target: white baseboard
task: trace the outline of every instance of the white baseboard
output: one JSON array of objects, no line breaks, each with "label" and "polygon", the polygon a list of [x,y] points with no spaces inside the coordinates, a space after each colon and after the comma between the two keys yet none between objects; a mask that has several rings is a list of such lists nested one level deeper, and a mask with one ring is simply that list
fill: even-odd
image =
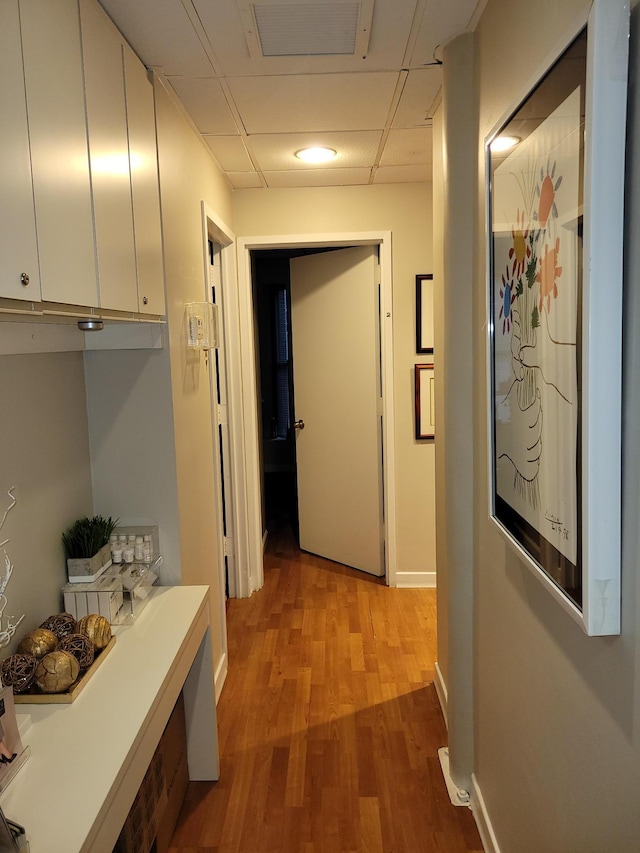
[{"label": "white baseboard", "polygon": [[395,586],[399,588],[436,588],[436,572],[395,572]]},{"label": "white baseboard", "polygon": [[484,847],[485,853],[501,853],[498,844],[486,807],[478,782],[474,774],[472,773],[471,808]]},{"label": "white baseboard", "polygon": [[446,684],[444,680],[442,672],[437,661],[435,663],[435,671],[436,675],[434,683],[441,708],[447,729],[448,729],[448,692]]},{"label": "white baseboard", "polygon": [[449,751],[448,747],[443,747],[438,750],[438,755],[442,771],[450,798],[451,802],[454,806],[470,808],[470,794],[467,790],[458,787],[451,776],[449,761]]},{"label": "white baseboard", "polygon": [[227,655],[225,652],[221,658],[217,667],[214,678],[215,696],[216,705],[218,703],[222,689],[224,685],[228,671],[228,662]]}]

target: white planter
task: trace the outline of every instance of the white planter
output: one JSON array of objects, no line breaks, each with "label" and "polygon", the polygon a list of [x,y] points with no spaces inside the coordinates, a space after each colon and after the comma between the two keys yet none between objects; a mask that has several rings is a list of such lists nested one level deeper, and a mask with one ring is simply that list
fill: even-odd
[{"label": "white planter", "polygon": [[85,583],[94,581],[101,575],[104,570],[111,566],[111,552],[110,545],[106,544],[92,558],[73,558],[67,559],[68,578],[70,583]]}]

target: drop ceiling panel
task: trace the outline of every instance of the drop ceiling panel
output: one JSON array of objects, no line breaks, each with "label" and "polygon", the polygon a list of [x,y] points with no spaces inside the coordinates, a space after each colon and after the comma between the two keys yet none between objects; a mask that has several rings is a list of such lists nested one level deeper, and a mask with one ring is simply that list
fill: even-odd
[{"label": "drop ceiling panel", "polygon": [[431,128],[414,128],[410,129],[390,130],[380,161],[380,166],[397,166],[426,164],[432,162],[432,133]]},{"label": "drop ceiling panel", "polygon": [[295,151],[314,145],[320,145],[332,148],[338,152],[338,156],[332,161],[330,168],[370,167],[374,161],[382,134],[382,131],[364,131],[360,132],[326,133],[313,135],[309,134],[276,134],[254,135],[250,137],[249,142],[252,152],[258,163],[261,170],[266,171],[292,170],[309,172],[318,170],[318,166],[310,165],[295,157]]},{"label": "drop ceiling panel", "polygon": [[402,64],[416,6],[416,0],[375,0],[368,51],[364,60],[361,55],[349,56],[339,56],[251,57],[243,31],[242,14],[237,4],[226,0],[192,0],[224,76],[235,77],[266,74],[284,75],[289,74],[388,70],[390,68],[399,68]]},{"label": "drop ceiling panel", "polygon": [[414,166],[395,166],[379,167],[376,171],[374,178],[374,184],[389,183],[410,183],[432,181],[432,168],[428,165],[416,165]]},{"label": "drop ceiling panel", "polygon": [[[427,0],[418,35],[411,59],[411,66],[423,65],[434,61],[436,48],[442,46],[452,38],[465,31],[474,14],[479,2],[475,0]],[[484,4],[484,0],[479,1]]]},{"label": "drop ceiling panel", "polygon": [[407,78],[393,121],[393,128],[406,128],[424,126],[430,124],[434,104],[437,100],[442,83],[442,71],[440,66],[410,71]]},{"label": "drop ceiling panel", "polygon": [[234,189],[259,188],[263,186],[259,176],[256,172],[227,172],[227,177]]},{"label": "drop ceiling panel", "polygon": [[319,169],[309,172],[292,171],[268,172],[264,174],[268,187],[273,188],[339,186],[364,185],[369,183],[371,169],[367,168],[347,168],[345,169]]},{"label": "drop ceiling panel", "polygon": [[228,81],[231,92],[249,134],[292,132],[304,132],[354,130],[370,130],[384,127],[390,103],[399,76],[396,72],[369,74],[341,74],[261,77],[257,78],[233,78]]},{"label": "drop ceiling panel", "polygon": [[228,172],[248,172],[253,170],[253,164],[247,152],[242,138],[238,136],[212,136],[204,135],[205,140],[211,149],[223,171]]},{"label": "drop ceiling panel", "polygon": [[166,74],[205,76],[213,73],[211,64],[201,43],[180,0],[145,0],[134,2],[130,0],[101,0],[101,4],[146,66],[155,66],[163,68]]},{"label": "drop ceiling panel", "polygon": [[218,80],[210,77],[206,78],[173,76],[168,79],[182,103],[185,107],[201,133],[208,134],[237,134],[238,130]]}]

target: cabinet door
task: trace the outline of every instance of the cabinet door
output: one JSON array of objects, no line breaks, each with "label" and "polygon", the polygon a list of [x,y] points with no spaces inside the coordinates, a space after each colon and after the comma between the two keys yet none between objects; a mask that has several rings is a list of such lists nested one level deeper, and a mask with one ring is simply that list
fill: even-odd
[{"label": "cabinet door", "polygon": [[0,204],[0,255],[2,262],[0,273],[0,296],[38,301],[40,297],[40,285],[30,161],[18,0],[4,0],[0,4],[0,78],[2,82],[0,89],[0,133],[1,137],[0,178],[2,193]]},{"label": "cabinet door", "polygon": [[138,309],[140,313],[165,314],[164,278],[160,210],[158,169],[153,88],[145,68],[128,44],[124,43],[123,49],[131,179],[138,288]]},{"label": "cabinet door", "polygon": [[93,0],[80,0],[80,10],[86,94],[86,101],[98,268],[100,303],[102,308],[137,312],[138,306],[133,229],[133,219],[122,54],[122,37],[100,6]]},{"label": "cabinet door", "polygon": [[98,306],[98,297],[89,170],[77,0],[60,0],[44,3],[40,0],[20,0],[25,79],[26,87],[42,296],[44,300],[90,306]]}]

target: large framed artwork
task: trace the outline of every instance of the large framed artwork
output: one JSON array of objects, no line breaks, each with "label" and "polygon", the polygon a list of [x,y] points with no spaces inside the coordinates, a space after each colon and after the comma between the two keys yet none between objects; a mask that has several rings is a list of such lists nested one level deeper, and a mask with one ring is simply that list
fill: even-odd
[{"label": "large framed artwork", "polygon": [[625,0],[595,0],[585,25],[524,98],[487,139],[489,269],[490,513],[502,534],[568,613],[591,635],[617,634],[620,630],[621,335],[622,314],[622,251],[628,16]]}]

